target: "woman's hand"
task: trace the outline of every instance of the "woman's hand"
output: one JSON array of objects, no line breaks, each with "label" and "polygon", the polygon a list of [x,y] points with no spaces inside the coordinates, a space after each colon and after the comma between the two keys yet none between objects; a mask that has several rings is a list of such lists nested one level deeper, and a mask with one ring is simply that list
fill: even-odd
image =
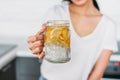
[{"label": "woman's hand", "polygon": [[38,55],[38,58],[41,59],[43,58],[45,54],[44,53],[46,52],[43,51],[44,43],[44,34],[43,34],[47,28],[45,25],[44,25],[40,31],[41,32],[39,32],[35,35],[34,36],[30,36],[27,40],[29,48],[32,52],[34,54]]}]

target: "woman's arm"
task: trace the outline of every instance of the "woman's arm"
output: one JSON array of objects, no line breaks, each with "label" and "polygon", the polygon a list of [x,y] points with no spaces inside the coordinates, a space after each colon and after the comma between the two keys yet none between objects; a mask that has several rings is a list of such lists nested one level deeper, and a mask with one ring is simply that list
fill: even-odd
[{"label": "woman's arm", "polygon": [[89,76],[88,80],[101,80],[102,77],[104,73],[105,69],[106,69],[110,59],[110,57],[112,53],[112,51],[110,50],[103,50],[100,56],[93,69],[90,75]]}]

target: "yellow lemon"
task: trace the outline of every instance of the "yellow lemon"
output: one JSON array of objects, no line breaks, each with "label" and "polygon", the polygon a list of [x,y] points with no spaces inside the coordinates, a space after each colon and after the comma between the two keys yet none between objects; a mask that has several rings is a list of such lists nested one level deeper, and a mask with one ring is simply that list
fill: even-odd
[{"label": "yellow lemon", "polygon": [[59,39],[60,34],[62,33],[62,29],[58,27],[54,28],[50,33],[50,35],[51,39],[57,39],[55,40]]}]

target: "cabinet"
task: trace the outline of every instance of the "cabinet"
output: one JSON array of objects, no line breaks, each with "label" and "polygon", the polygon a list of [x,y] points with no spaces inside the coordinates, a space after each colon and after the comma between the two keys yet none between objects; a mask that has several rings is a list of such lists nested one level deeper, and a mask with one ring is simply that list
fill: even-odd
[{"label": "cabinet", "polygon": [[27,57],[17,57],[16,62],[16,69],[17,73],[16,71],[17,75],[17,80],[38,80],[40,75],[40,64],[41,64],[38,59],[38,58],[29,57],[31,58]]},{"label": "cabinet", "polygon": [[0,70],[0,80],[16,80],[16,75],[15,71],[16,73],[15,68],[15,59],[9,63],[4,67]]}]

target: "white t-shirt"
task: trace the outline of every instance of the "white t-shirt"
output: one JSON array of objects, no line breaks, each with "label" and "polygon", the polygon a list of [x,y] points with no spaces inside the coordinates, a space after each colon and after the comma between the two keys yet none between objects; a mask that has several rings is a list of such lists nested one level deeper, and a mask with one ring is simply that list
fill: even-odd
[{"label": "white t-shirt", "polygon": [[87,80],[88,76],[92,69],[94,65],[98,59],[103,49],[106,49],[114,51],[114,52],[117,51],[117,45],[115,29],[115,23],[108,17],[104,15],[96,27],[94,31],[90,34],[84,37],[80,37],[75,31],[71,23],[69,12],[68,4],[63,4],[59,5],[56,5],[48,10],[48,12],[46,13],[44,18],[43,18],[41,23],[43,23],[49,20],[68,20],[70,21],[71,37],[71,43],[70,41],[71,47],[71,60],[69,62],[65,63],[52,63],[48,62],[45,60],[43,60],[43,62],[41,66],[41,72],[44,77],[48,80]]}]

